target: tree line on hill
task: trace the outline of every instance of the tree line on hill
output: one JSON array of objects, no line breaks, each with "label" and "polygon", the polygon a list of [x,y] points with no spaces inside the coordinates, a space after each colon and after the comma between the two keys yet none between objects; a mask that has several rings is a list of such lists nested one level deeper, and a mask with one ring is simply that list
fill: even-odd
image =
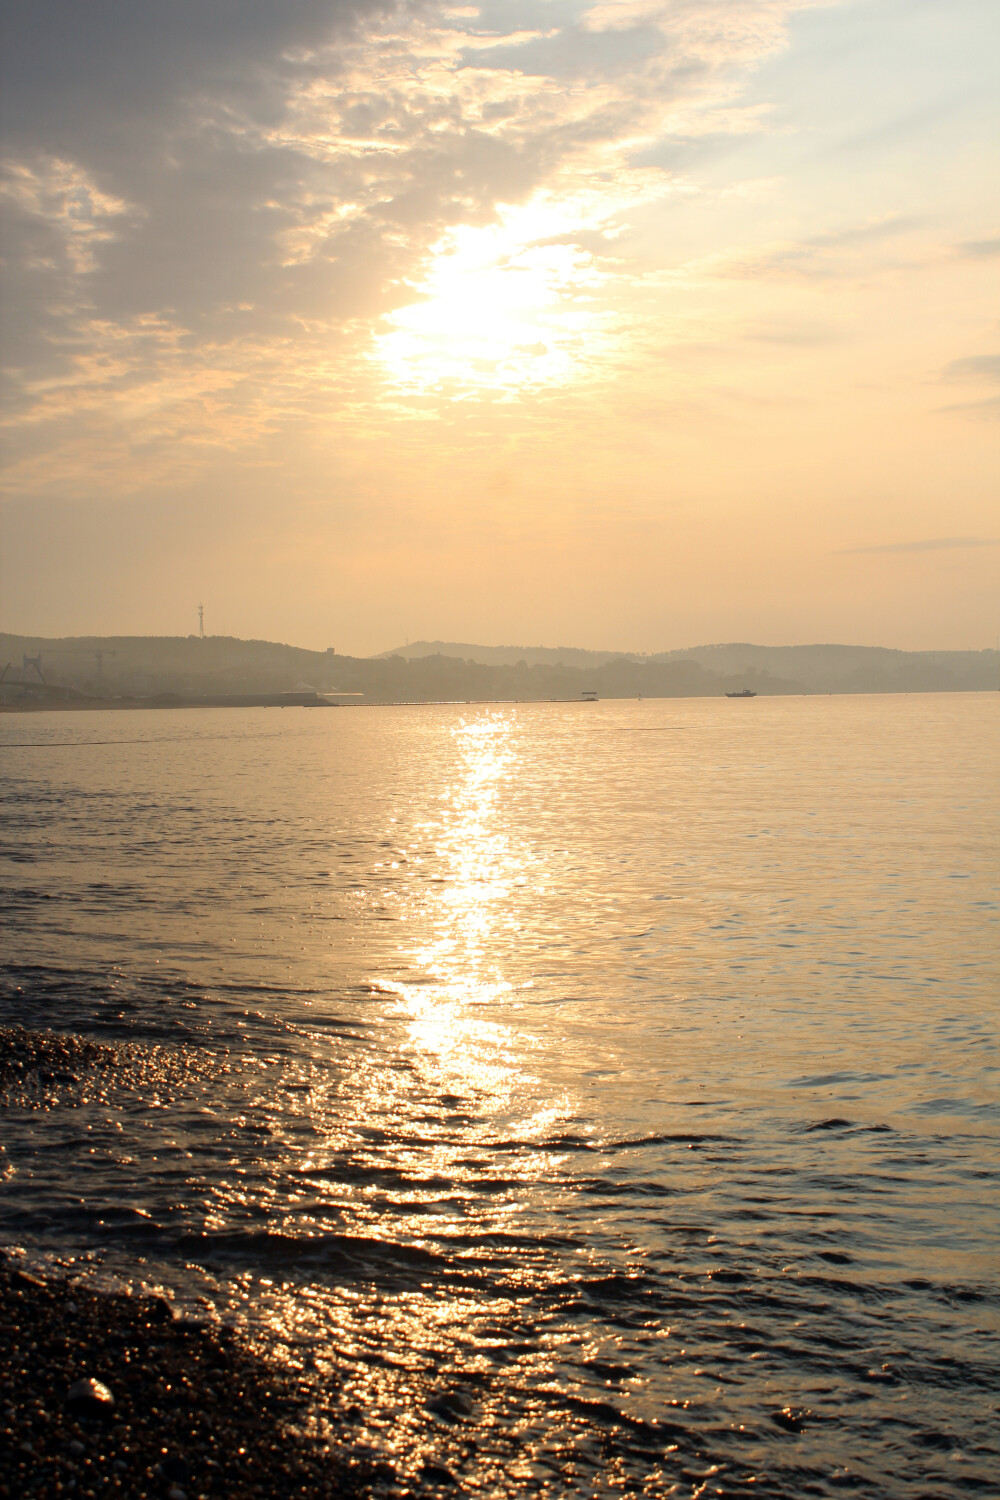
[{"label": "tree line on hill", "polygon": [[[749,688],[763,695],[803,693],[986,690],[1000,687],[1000,655],[995,651],[914,653],[848,646],[767,647],[737,644],[702,647],[644,657],[572,650],[566,662],[553,650],[516,656],[517,648],[448,647],[421,651],[422,643],[396,654],[364,659],[233,637],[82,637],[57,639],[0,634],[0,689],[7,700],[36,688],[102,699],[201,698],[259,694],[344,694],[345,700],[375,702],[577,698],[584,692],[607,698],[713,696]],[[493,656],[485,661],[448,653],[459,649]]]}]

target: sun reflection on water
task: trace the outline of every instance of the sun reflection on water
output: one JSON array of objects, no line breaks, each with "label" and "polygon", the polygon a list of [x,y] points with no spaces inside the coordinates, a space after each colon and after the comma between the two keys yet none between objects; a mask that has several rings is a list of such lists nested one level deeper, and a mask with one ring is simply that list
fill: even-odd
[{"label": "sun reflection on water", "polygon": [[411,1049],[434,1067],[444,1085],[459,1094],[469,1091],[522,1107],[519,1132],[533,1134],[548,1128],[559,1111],[548,1103],[539,1110],[531,1099],[533,1080],[526,1076],[525,1055],[533,1043],[522,1032],[497,1016],[517,1004],[517,990],[504,970],[503,954],[517,926],[515,893],[526,881],[524,851],[515,848],[504,821],[505,794],[519,767],[510,717],[496,712],[459,723],[454,732],[460,766],[442,819],[432,830],[441,881],[432,885],[431,905],[418,914],[424,935],[412,954],[419,981],[380,981],[380,988],[399,997],[399,1013],[405,1020]]}]

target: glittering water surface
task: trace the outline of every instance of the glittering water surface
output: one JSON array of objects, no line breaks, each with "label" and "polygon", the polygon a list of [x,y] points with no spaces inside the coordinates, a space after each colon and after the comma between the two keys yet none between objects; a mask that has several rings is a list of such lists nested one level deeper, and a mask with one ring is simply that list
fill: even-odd
[{"label": "glittering water surface", "polygon": [[158,1287],[246,1323],[315,1376],[318,1419],[350,1409],[359,1440],[389,1459],[404,1486],[426,1459],[446,1465],[470,1494],[951,1496],[996,1493],[997,1462],[997,762],[998,694],[494,706],[28,715],[0,721],[9,789],[2,828],[8,928],[0,1020],[105,1043],[11,1099],[4,1117],[0,1238],[50,1262]]}]

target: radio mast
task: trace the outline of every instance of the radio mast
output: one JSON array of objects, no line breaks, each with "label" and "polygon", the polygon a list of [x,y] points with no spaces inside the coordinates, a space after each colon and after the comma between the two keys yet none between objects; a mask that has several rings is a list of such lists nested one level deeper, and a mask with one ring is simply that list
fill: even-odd
[{"label": "radio mast", "polygon": [[199,627],[199,634],[201,638],[204,638],[204,609],[203,604],[200,603],[198,607]]}]

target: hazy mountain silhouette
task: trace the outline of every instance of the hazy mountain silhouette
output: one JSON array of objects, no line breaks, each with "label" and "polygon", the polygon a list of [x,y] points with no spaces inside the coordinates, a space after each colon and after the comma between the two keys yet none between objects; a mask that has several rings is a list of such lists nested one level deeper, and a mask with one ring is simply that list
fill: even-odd
[{"label": "hazy mountain silhouette", "polygon": [[398,652],[371,658],[356,658],[264,641],[222,637],[90,637],[46,638],[0,634],[0,670],[9,663],[0,691],[9,704],[29,694],[39,700],[83,694],[104,700],[231,701],[237,698],[351,694],[370,702],[446,700],[578,698],[582,692],[595,692],[602,698],[709,696],[749,687],[761,694],[986,690],[1000,686],[1000,655],[995,651],[904,652],[878,648],[832,645],[768,647],[745,644],[712,645],[646,656],[584,651],[578,648],[517,648],[416,642]]},{"label": "hazy mountain silhouette", "polygon": [[624,664],[651,666],[683,662],[694,663],[717,676],[747,678],[766,677],[782,680],[783,691],[852,692],[980,690],[1000,687],[1000,658],[995,650],[909,652],[888,648],[834,644],[821,644],[771,647],[745,643],[714,644],[647,654],[589,650],[567,647],[482,646],[465,643],[417,641],[383,654],[381,660],[396,656],[413,661],[435,655],[488,664],[565,666],[592,671],[616,662],[619,672],[634,681]]}]

